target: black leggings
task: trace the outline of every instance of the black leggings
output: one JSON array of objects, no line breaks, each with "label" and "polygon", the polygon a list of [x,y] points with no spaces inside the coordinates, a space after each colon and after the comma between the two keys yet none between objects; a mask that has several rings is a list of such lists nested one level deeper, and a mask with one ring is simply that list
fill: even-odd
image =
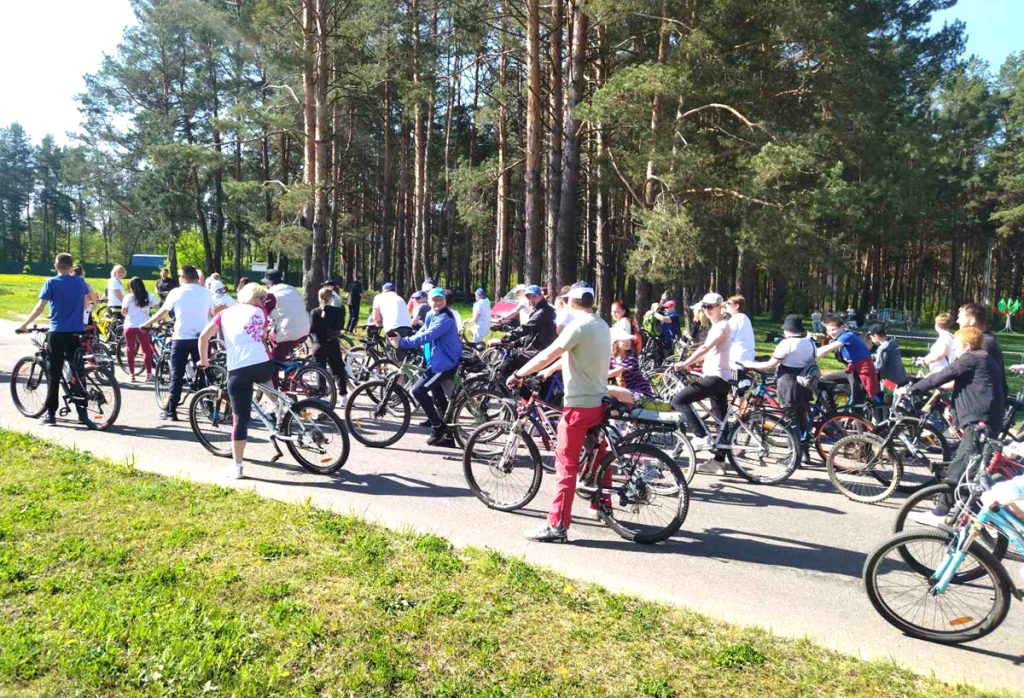
[{"label": "black leggings", "polygon": [[716,376],[706,376],[684,388],[671,399],[670,403],[673,410],[682,413],[689,432],[697,436],[703,436],[705,431],[698,417],[692,408],[690,404],[710,397],[711,413],[718,421],[724,420],[728,405],[728,397],[731,387],[728,381]]},{"label": "black leggings", "polygon": [[338,386],[338,394],[343,396],[348,394],[348,377],[339,342],[329,342],[324,344],[316,343],[313,346],[313,356],[319,362],[329,367],[333,374]]},{"label": "black leggings", "polygon": [[270,382],[277,371],[273,361],[267,361],[262,363],[247,366],[229,371],[227,381],[227,390],[229,395],[233,417],[233,423],[231,437],[233,441],[242,441],[247,438],[248,424],[250,420],[252,403],[255,383]]}]

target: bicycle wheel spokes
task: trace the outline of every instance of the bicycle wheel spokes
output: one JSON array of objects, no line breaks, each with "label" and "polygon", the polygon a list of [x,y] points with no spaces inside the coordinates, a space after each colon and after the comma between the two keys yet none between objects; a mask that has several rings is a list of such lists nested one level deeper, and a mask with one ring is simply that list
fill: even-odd
[{"label": "bicycle wheel spokes", "polygon": [[317,474],[332,474],[340,469],[347,460],[350,449],[346,427],[339,417],[323,405],[313,401],[301,401],[292,406],[282,425],[281,434],[286,440],[287,447],[292,455],[305,469]]},{"label": "bicycle wheel spokes", "polygon": [[494,421],[480,426],[468,437],[463,460],[464,473],[470,488],[479,499],[492,508],[504,511],[510,511],[521,508],[531,501],[539,489],[543,470],[539,454],[535,445],[527,436],[513,432],[513,423],[506,421]]},{"label": "bicycle wheel spokes", "polygon": [[84,414],[87,425],[90,429],[103,430],[114,424],[119,413],[121,400],[119,387],[115,379],[102,369],[89,369],[84,372],[82,381],[85,394],[85,409]]},{"label": "bicycle wheel spokes", "polygon": [[843,495],[852,500],[867,503],[879,502],[889,497],[895,489],[902,474],[901,464],[893,455],[893,451],[885,446],[883,439],[873,434],[866,433],[846,436],[835,444],[829,455],[826,465],[829,477],[833,484]]},{"label": "bicycle wheel spokes", "polygon": [[28,417],[39,417],[45,410],[45,403],[48,384],[44,365],[33,357],[25,357],[17,362],[11,372],[11,391],[12,399],[19,412]]},{"label": "bicycle wheel spokes", "polygon": [[727,453],[731,464],[744,478],[758,484],[776,484],[789,478],[799,464],[800,454],[798,437],[779,417],[765,412],[755,412],[744,417],[731,433],[727,441],[731,448]]},{"label": "bicycle wheel spokes", "polygon": [[907,556],[924,564],[932,570],[941,567],[949,551],[949,536],[940,532],[912,531],[891,538],[870,555],[864,567],[864,579],[871,602],[886,621],[914,637],[941,642],[961,642],[976,639],[991,632],[1004,618],[1009,605],[1009,597],[1003,580],[996,569],[998,563],[988,554],[975,548],[967,551],[964,564],[984,572],[968,583],[953,581],[940,594],[931,579],[906,563]]},{"label": "bicycle wheel spokes", "polygon": [[856,415],[838,414],[826,419],[815,435],[815,448],[822,462],[826,462],[830,451],[837,442],[846,435],[864,433],[872,430],[872,425],[865,419]]},{"label": "bicycle wheel spokes", "polygon": [[894,428],[895,432],[891,446],[902,465],[903,473],[897,488],[902,492],[912,493],[937,482],[936,473],[941,472],[943,461],[949,458],[949,450],[942,436],[929,424],[915,420],[905,420]]},{"label": "bicycle wheel spokes", "polygon": [[619,449],[618,456],[610,452],[601,463],[595,476],[600,484],[594,498],[606,523],[624,539],[645,544],[666,540],[678,530],[687,515],[689,500],[688,488],[681,472],[669,456],[653,446],[644,444],[626,444]]},{"label": "bicycle wheel spokes", "polygon": [[388,391],[384,383],[377,381],[370,381],[357,386],[350,394],[345,410],[345,421],[354,438],[365,445],[373,447],[385,447],[397,442],[407,431],[411,417],[411,405],[408,397],[404,390],[395,387]]},{"label": "bicycle wheel spokes", "polygon": [[332,378],[328,372],[317,365],[308,365],[297,369],[290,384],[291,390],[300,400],[309,398],[322,400],[333,408],[336,403],[337,392]]},{"label": "bicycle wheel spokes", "polygon": [[196,393],[189,405],[189,417],[192,430],[205,448],[216,455],[226,457],[231,456],[231,434],[233,418],[227,393],[214,387],[202,390]]}]

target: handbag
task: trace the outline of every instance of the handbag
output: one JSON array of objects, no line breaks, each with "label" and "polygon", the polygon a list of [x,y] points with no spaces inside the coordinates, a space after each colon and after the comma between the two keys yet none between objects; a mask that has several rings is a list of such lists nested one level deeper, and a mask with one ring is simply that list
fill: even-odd
[{"label": "handbag", "polygon": [[[817,358],[812,352],[812,358],[800,371],[797,375],[797,382],[801,387],[812,390],[816,387],[821,377],[821,372],[817,362]],[[812,340],[807,340],[812,342],[812,348],[817,349]]]}]

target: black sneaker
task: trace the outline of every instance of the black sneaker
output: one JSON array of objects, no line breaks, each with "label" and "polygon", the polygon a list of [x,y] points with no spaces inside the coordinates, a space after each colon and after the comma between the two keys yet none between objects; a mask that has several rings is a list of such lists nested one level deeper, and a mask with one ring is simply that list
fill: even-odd
[{"label": "black sneaker", "polygon": [[50,427],[57,425],[57,421],[55,415],[45,414],[39,419],[39,423],[41,426]]},{"label": "black sneaker", "polygon": [[427,444],[432,446],[437,445],[447,436],[447,430],[443,425],[439,427],[431,427],[431,435],[427,440]]},{"label": "black sneaker", "polygon": [[445,448],[459,448],[451,432],[446,431],[440,438],[430,445]]},{"label": "black sneaker", "polygon": [[429,420],[425,420],[422,422],[420,422],[418,426],[425,428],[430,427],[432,426]]},{"label": "black sneaker", "polygon": [[161,411],[160,416],[161,421],[168,421],[175,422],[179,421],[176,412]]}]

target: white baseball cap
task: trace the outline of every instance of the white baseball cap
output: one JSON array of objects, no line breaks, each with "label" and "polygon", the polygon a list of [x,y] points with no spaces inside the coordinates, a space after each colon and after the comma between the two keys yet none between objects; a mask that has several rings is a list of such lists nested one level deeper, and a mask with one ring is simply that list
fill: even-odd
[{"label": "white baseball cap", "polygon": [[698,307],[705,305],[720,305],[724,303],[724,299],[720,294],[713,292],[709,292],[703,296],[700,302],[695,306]]},{"label": "white baseball cap", "polygon": [[627,332],[620,327],[612,327],[610,333],[612,342],[625,341],[635,341],[635,336]]},{"label": "white baseball cap", "polygon": [[568,298],[577,300],[582,299],[584,295],[589,294],[592,296],[596,296],[594,289],[583,284],[574,284],[567,294]]}]

